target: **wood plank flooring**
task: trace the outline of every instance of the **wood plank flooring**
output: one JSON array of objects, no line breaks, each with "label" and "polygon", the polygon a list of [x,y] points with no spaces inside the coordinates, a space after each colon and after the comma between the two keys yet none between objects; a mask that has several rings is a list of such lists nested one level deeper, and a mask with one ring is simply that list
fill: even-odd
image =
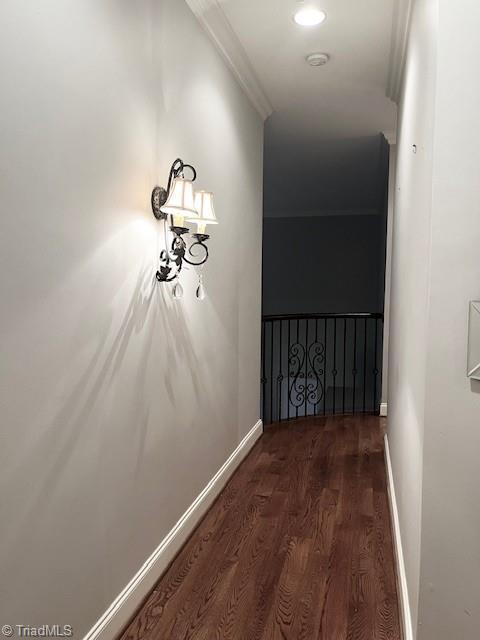
[{"label": "wood plank flooring", "polygon": [[121,640],[400,640],[396,585],[383,453],[382,421],[372,415],[299,420],[270,427],[228,483],[222,493],[123,634]]}]

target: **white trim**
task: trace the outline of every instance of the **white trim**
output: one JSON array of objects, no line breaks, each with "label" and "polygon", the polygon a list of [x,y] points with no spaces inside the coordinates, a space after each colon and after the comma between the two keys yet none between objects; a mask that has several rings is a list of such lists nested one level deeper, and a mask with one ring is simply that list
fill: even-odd
[{"label": "white trim", "polygon": [[384,452],[387,475],[387,483],[393,539],[397,573],[397,588],[399,601],[400,615],[402,623],[404,640],[414,640],[408,593],[408,589],[401,537],[398,509],[396,499],[393,475],[387,434],[384,435]]},{"label": "white trim", "polygon": [[397,134],[395,130],[391,130],[393,131],[386,131],[382,132],[384,137],[390,146],[395,146],[397,143]]},{"label": "white trim", "polygon": [[388,405],[386,402],[380,404],[380,416],[383,417],[387,417],[388,413]]},{"label": "white trim", "polygon": [[392,100],[397,103],[399,102],[402,78],[407,47],[408,33],[413,0],[397,0],[394,4],[392,27],[390,56],[386,95]]},{"label": "white trim", "polygon": [[260,82],[257,77],[243,46],[225,14],[218,0],[185,0],[234,74],[240,85],[264,121],[272,114],[273,108]]},{"label": "white trim", "polygon": [[129,621],[183,545],[202,517],[222,490],[232,474],[246,456],[261,435],[264,428],[260,419],[240,443],[179,520],[136,574],[103,615],[86,635],[83,640],[114,640]]}]

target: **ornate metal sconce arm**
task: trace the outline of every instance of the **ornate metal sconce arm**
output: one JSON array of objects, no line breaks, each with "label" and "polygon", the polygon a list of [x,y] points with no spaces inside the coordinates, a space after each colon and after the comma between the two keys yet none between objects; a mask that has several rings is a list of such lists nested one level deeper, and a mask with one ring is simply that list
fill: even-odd
[{"label": "ornate metal sconce arm", "polygon": [[156,274],[157,281],[162,282],[170,282],[176,279],[179,275],[182,269],[184,259],[187,247],[186,243],[182,236],[189,231],[185,228],[171,227],[174,235],[171,245],[170,251],[162,250],[160,257],[160,267]]},{"label": "ornate metal sconce arm", "polygon": [[[191,260],[185,256],[183,259],[189,264],[193,266],[200,266],[206,263],[209,257],[209,251],[205,241],[209,239],[210,236],[206,234],[192,234],[196,241],[192,243],[188,250],[188,254],[195,260]],[[203,257],[197,255],[196,248],[200,248],[203,253]],[[195,258],[200,258],[196,261]]]},{"label": "ornate metal sconce arm", "polygon": [[[174,234],[170,251],[163,250],[160,255],[160,267],[156,274],[156,279],[160,282],[170,282],[176,279],[179,275],[185,262],[192,266],[199,267],[207,262],[209,255],[209,251],[205,242],[210,236],[206,234],[194,234],[195,242],[192,243],[188,249],[188,255],[194,259],[192,260],[186,257],[187,251],[187,245],[183,237],[190,230],[182,227],[172,227],[171,230]],[[198,256],[195,248],[200,248],[204,256]]]}]

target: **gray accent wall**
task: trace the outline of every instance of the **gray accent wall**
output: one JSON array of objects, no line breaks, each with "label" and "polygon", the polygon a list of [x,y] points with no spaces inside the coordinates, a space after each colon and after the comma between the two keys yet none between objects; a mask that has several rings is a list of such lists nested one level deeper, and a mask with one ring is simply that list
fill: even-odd
[{"label": "gray accent wall", "polygon": [[276,314],[325,312],[383,312],[386,220],[384,214],[360,215],[299,216],[272,218],[264,218],[263,283],[263,313],[267,315]]},{"label": "gray accent wall", "polygon": [[278,124],[277,114],[273,114],[267,121],[265,127],[263,273],[263,314],[278,314],[326,312],[382,312],[384,303],[389,147],[383,135],[349,138],[324,139],[312,131],[310,136],[301,135],[300,129],[286,133]]}]

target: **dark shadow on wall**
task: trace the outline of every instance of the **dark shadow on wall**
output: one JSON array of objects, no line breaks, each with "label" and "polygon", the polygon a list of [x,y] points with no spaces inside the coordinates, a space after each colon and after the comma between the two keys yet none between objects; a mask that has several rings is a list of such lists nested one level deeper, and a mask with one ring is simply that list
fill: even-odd
[{"label": "dark shadow on wall", "polygon": [[[151,264],[139,271],[129,303],[116,332],[112,336],[113,313],[105,314],[103,323],[96,331],[96,349],[84,370],[65,398],[60,409],[52,418],[51,423],[39,431],[36,443],[14,461],[12,467],[27,468],[32,465],[32,457],[43,459],[45,463],[28,500],[24,505],[21,525],[5,530],[5,537],[17,536],[17,549],[22,550],[25,545],[31,544],[32,532],[27,523],[42,521],[41,517],[49,498],[67,473],[82,439],[88,438],[86,432],[90,429],[102,429],[102,412],[98,410],[104,407],[109,389],[114,385],[126,359],[134,337],[141,336],[142,344],[139,362],[132,380],[132,419],[134,426],[131,445],[135,450],[137,474],[144,459],[150,412],[149,400],[145,397],[149,364],[155,356],[154,341],[159,332],[163,336],[170,371],[175,369],[179,361],[187,362],[196,401],[213,405],[213,398],[209,397],[211,393],[197,373],[201,367],[193,345],[193,338],[182,310],[167,300],[170,293],[156,283]],[[167,399],[174,407],[185,401],[183,388],[175,389],[170,386],[168,373],[165,369],[163,380],[159,379],[159,386],[166,390]],[[22,560],[13,554],[11,559],[12,567]],[[92,513],[96,509],[92,501]],[[18,474],[10,473],[12,479]]]},{"label": "dark shadow on wall", "polygon": [[472,392],[478,394],[480,394],[480,380],[472,379],[470,379],[470,387]]},{"label": "dark shadow on wall", "polygon": [[[35,448],[30,449],[31,454],[55,462],[45,469],[43,476],[39,477],[31,501],[32,509],[31,513],[24,512],[26,522],[36,520],[35,510],[42,508],[41,496],[49,496],[54,490],[64,469],[68,467],[71,457],[75,452],[78,441],[83,435],[93,413],[97,410],[99,401],[113,382],[116,374],[122,365],[132,334],[141,332],[146,324],[153,295],[155,291],[153,281],[148,296],[143,292],[146,279],[151,280],[151,269],[145,268],[139,272],[131,300],[110,347],[107,346],[110,331],[113,318],[111,314],[97,334],[97,344],[94,355],[63,403],[62,407],[54,417]],[[30,460],[18,458],[18,465],[30,465]],[[153,337],[150,332],[147,341],[147,348]]]}]

